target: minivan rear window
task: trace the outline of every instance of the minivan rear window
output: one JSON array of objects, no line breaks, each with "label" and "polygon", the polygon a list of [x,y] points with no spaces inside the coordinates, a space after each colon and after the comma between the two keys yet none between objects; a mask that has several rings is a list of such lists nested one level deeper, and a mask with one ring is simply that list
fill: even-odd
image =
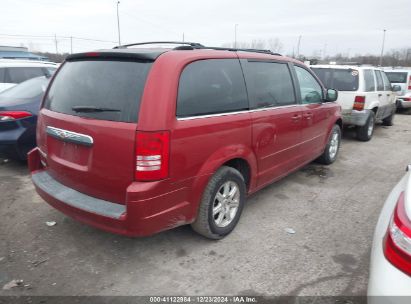
[{"label": "minivan rear window", "polygon": [[52,111],[78,116],[102,120],[106,120],[122,122],[137,122],[141,98],[148,73],[152,64],[151,62],[108,60],[81,60],[79,61],[69,61],[65,63],[54,79],[45,100],[44,107]]},{"label": "minivan rear window", "polygon": [[335,89],[341,91],[357,91],[359,84],[359,73],[357,70],[349,69],[343,69],[321,68],[316,68],[312,67],[312,69],[324,84],[326,88],[330,88]]},{"label": "minivan rear window", "polygon": [[406,83],[407,81],[407,72],[385,72],[391,84],[392,83]]}]

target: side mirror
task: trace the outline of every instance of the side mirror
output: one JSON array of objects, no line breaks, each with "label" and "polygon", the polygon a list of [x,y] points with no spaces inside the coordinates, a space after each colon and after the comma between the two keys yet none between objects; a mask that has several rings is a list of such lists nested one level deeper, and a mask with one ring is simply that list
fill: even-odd
[{"label": "side mirror", "polygon": [[337,100],[338,98],[338,91],[334,89],[327,89],[326,98],[324,99],[328,102],[333,102]]},{"label": "side mirror", "polygon": [[398,92],[401,91],[401,87],[398,85],[393,85],[392,88],[393,93],[394,92]]}]

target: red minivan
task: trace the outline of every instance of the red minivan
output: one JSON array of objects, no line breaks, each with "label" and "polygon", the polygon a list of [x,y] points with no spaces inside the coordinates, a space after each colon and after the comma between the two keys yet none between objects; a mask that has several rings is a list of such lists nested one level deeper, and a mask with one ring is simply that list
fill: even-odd
[{"label": "red minivan", "polygon": [[61,66],[48,86],[39,115],[37,131],[37,147],[29,153],[29,166],[34,184],[41,197],[55,208],[80,221],[111,232],[132,236],[145,236],[186,224],[191,224],[194,230],[208,238],[219,239],[230,233],[238,222],[247,196],[316,159],[325,164],[331,164],[336,159],[340,145],[342,125],[340,107],[335,103],[337,91],[330,89],[326,90],[316,76],[301,62],[266,51],[213,48],[194,43],[180,43],[174,48],[141,48],[141,44],[122,46],[108,50],[70,55]]}]

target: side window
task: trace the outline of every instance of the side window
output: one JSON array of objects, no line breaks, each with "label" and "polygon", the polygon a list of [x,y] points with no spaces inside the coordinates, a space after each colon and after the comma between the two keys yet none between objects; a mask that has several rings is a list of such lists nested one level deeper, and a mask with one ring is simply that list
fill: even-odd
[{"label": "side window", "polygon": [[0,83],[4,83],[5,81],[5,68],[0,68]]},{"label": "side window", "polygon": [[26,80],[40,76],[44,76],[44,74],[41,68],[39,67],[9,67],[11,68],[7,68],[8,72],[9,80],[7,80],[11,83],[20,83]]},{"label": "side window", "polygon": [[249,108],[247,95],[243,76],[240,64],[238,59],[211,59],[209,60],[202,60],[191,63],[182,72],[179,83],[177,106],[177,116],[182,117],[221,113],[245,110]]},{"label": "side window", "polygon": [[317,103],[322,102],[323,96],[323,91],[321,86],[315,78],[308,71],[301,67],[295,66],[295,69],[299,83],[302,103],[305,104]]},{"label": "side window", "polygon": [[384,87],[384,91],[391,91],[391,84],[386,74],[384,73],[386,72],[381,71],[382,79],[383,77]]},{"label": "side window", "polygon": [[250,61],[245,66],[245,75],[250,95],[251,107],[254,109],[259,108],[279,106],[296,104],[296,100],[291,75],[287,63],[264,62],[260,61]]},{"label": "side window", "polygon": [[372,70],[367,70],[369,69],[365,70],[364,71],[365,89],[365,91],[369,92],[374,91],[375,91],[375,85],[374,74]]},{"label": "side window", "polygon": [[377,91],[382,91],[384,90],[384,86],[381,74],[381,72],[377,70],[375,70],[377,82]]}]

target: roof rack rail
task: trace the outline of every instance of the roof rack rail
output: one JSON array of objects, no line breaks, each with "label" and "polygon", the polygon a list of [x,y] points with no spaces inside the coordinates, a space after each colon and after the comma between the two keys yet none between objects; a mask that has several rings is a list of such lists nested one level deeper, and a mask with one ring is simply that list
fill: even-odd
[{"label": "roof rack rail", "polygon": [[199,43],[195,42],[190,42],[168,41],[154,41],[152,42],[145,42],[121,45],[114,47],[114,49],[118,49],[125,48],[133,46],[137,46],[155,44],[173,44],[180,45],[172,49],[177,50],[183,50],[206,49],[215,50],[232,51],[238,51],[251,52],[267,54],[273,55],[282,56],[281,54],[270,51],[272,50],[264,49],[242,48],[237,48],[217,47],[205,46]]},{"label": "roof rack rail", "polygon": [[150,42],[145,42],[135,43],[123,45],[115,46],[114,49],[125,48],[132,46],[146,45],[155,44],[174,44],[185,45],[189,46],[193,48],[202,48],[204,47],[202,44],[193,42],[187,42],[169,41],[154,41]]},{"label": "roof rack rail", "polygon": [[236,51],[252,52],[259,53],[268,54],[273,55],[282,56],[281,54],[272,52],[271,50],[263,49],[244,48],[235,48],[217,47],[211,47],[205,46],[200,48],[207,49],[217,50]]}]

